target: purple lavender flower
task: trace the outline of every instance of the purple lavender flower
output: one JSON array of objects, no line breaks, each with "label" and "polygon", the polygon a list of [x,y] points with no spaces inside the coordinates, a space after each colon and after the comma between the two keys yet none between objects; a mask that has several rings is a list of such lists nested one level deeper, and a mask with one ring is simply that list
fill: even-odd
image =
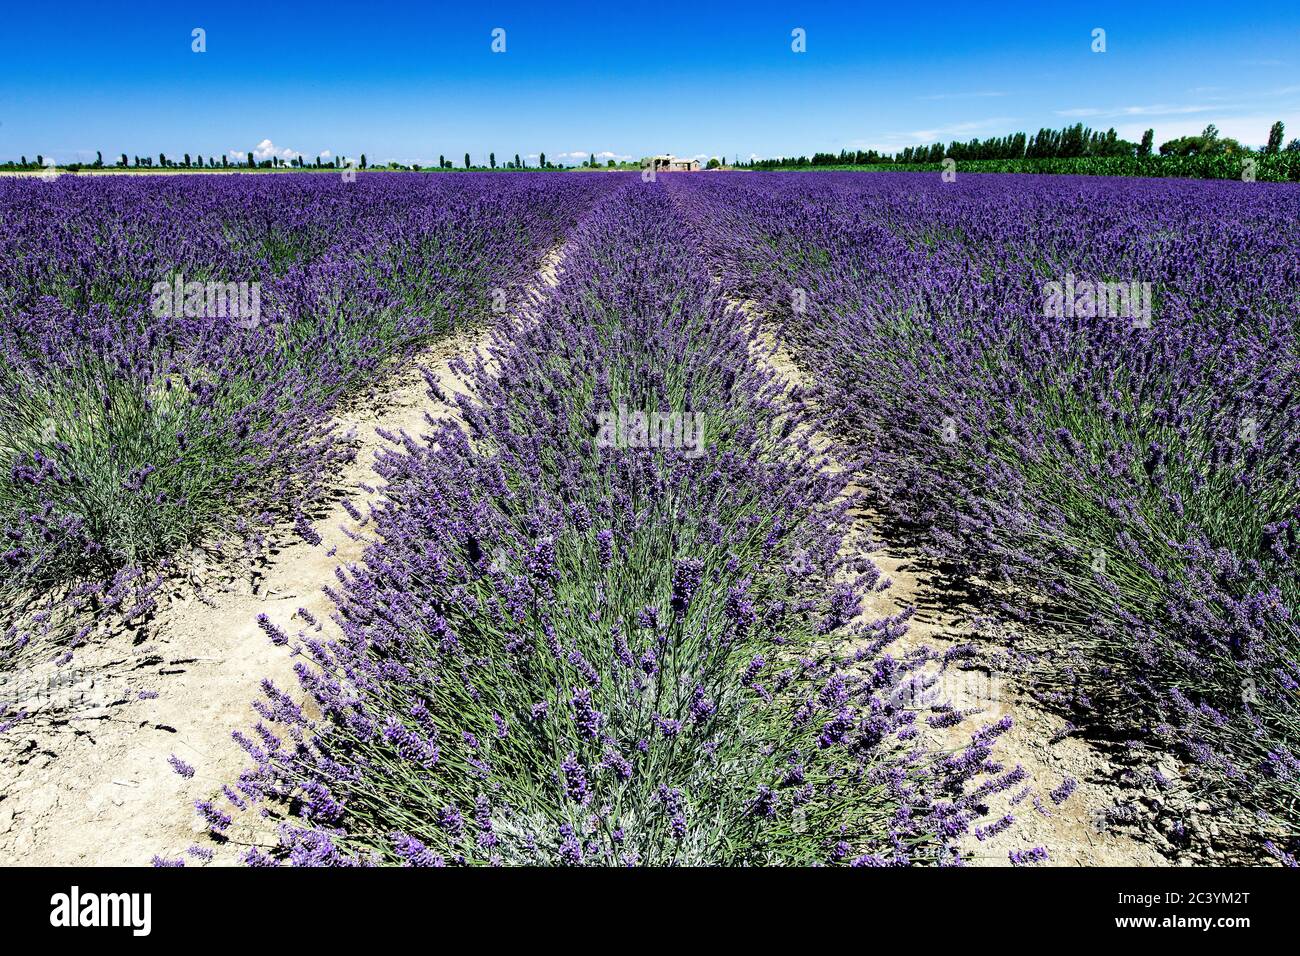
[{"label": "purple lavender flower", "polygon": [[604,715],[592,707],[592,695],[589,688],[573,688],[570,703],[574,722],[584,737],[596,739],[604,722]]},{"label": "purple lavender flower", "polygon": [[230,815],[218,809],[209,801],[196,801],[194,806],[211,830],[222,832],[229,828],[232,822]]},{"label": "purple lavender flower", "polygon": [[279,865],[275,859],[257,847],[250,847],[240,858],[241,862],[250,867],[274,867]]},{"label": "purple lavender flower", "polygon": [[1034,847],[1029,849],[1011,850],[1008,855],[1011,863],[1017,866],[1029,865],[1038,862],[1044,862],[1048,860],[1048,851],[1042,847]]},{"label": "purple lavender flower", "polygon": [[433,867],[441,865],[441,858],[419,840],[408,834],[397,832],[391,836],[395,853],[403,862],[403,866],[416,867]]},{"label": "purple lavender flower", "polygon": [[566,792],[570,799],[580,804],[585,805],[589,798],[589,790],[585,770],[577,758],[575,753],[570,752],[562,763],[561,767],[564,774]]},{"label": "purple lavender flower", "polygon": [[1072,777],[1066,776],[1058,786],[1051,791],[1049,795],[1054,805],[1060,805],[1071,796],[1077,787],[1077,780]]},{"label": "purple lavender flower", "polygon": [[608,566],[612,563],[613,557],[613,531],[609,529],[605,529],[598,532],[596,536],[600,561],[603,566]]},{"label": "purple lavender flower", "polygon": [[704,565],[701,559],[679,559],[673,564],[671,605],[676,613],[683,614],[702,582]]},{"label": "purple lavender flower", "polygon": [[195,773],[195,769],[173,753],[167,759],[174,772],[186,779],[192,778]]},{"label": "purple lavender flower", "polygon": [[288,635],[279,627],[272,622],[267,615],[263,613],[258,615],[257,620],[258,625],[267,635],[270,639],[272,644],[279,646],[286,645],[289,640]]}]

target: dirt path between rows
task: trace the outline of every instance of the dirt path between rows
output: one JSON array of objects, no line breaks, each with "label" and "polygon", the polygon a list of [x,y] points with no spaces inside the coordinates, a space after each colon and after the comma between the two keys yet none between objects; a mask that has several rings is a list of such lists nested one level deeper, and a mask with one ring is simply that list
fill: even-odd
[{"label": "dirt path between rows", "polygon": [[[1161,866],[1169,863],[1154,847],[1111,825],[1114,808],[1124,800],[1114,782],[1116,771],[1103,753],[1085,741],[1068,735],[1061,719],[1045,711],[1017,688],[1014,677],[1001,674],[994,663],[999,649],[977,633],[987,614],[956,593],[918,558],[879,539],[880,516],[859,508],[841,553],[853,566],[869,559],[890,582],[887,588],[870,594],[853,626],[912,611],[906,634],[887,649],[898,660],[927,648],[934,657],[925,668],[937,677],[937,684],[919,703],[928,715],[931,706],[948,704],[969,714],[952,728],[925,728],[925,739],[934,750],[955,751],[966,745],[973,730],[1010,716],[1013,728],[996,741],[993,757],[1009,771],[1020,765],[1026,773],[1025,782],[989,799],[990,814],[980,825],[984,828],[1010,814],[1014,821],[994,834],[978,828],[961,840],[958,852],[972,865],[1010,865],[1010,851],[1044,846],[1053,866]],[[757,303],[732,301],[731,305],[758,322],[760,337],[753,356],[785,380],[787,391],[808,392],[808,377],[769,328]],[[810,444],[838,467],[850,458],[836,438],[820,431],[809,436]],[[942,665],[945,652],[971,643],[979,647],[979,666],[969,669]],[[1073,792],[1058,804],[1051,793],[1068,779],[1076,781]]]},{"label": "dirt path between rows", "polygon": [[[207,798],[236,817],[231,848],[267,835],[255,817],[239,814],[220,794],[221,785],[233,782],[249,760],[231,737],[232,730],[245,729],[256,719],[250,708],[265,677],[291,693],[298,691],[293,644],[275,646],[257,621],[262,614],[292,638],[305,631],[327,638],[336,635],[333,604],[322,588],[337,584],[336,567],[359,561],[366,546],[370,509],[382,499],[383,483],[372,469],[377,455],[392,445],[382,435],[418,437],[427,430],[428,420],[459,417],[454,407],[428,399],[422,367],[431,372],[449,399],[467,390],[451,365],[490,343],[494,330],[454,334],[398,367],[383,385],[338,414],[339,432],[353,443],[357,456],[337,477],[330,500],[313,524],[319,545],[283,532],[255,565],[213,567],[196,551],[190,579],[170,581],[158,612],[138,630],[80,648],[74,663],[53,678],[53,665],[40,665],[30,678],[44,690],[28,702],[29,717],[0,738],[0,865],[144,865],[156,854],[175,859],[201,840],[205,827],[192,805]],[[546,289],[556,286],[564,247],[547,255],[513,320],[533,315]],[[173,755],[195,770],[191,778],[176,773],[168,763]]]}]

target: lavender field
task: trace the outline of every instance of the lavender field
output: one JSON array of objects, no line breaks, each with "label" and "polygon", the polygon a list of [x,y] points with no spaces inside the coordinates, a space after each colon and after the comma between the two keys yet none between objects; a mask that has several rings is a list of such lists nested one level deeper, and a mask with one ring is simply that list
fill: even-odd
[{"label": "lavender field", "polygon": [[[308,175],[0,180],[0,752],[3,756],[0,857],[174,865],[963,865],[1287,863],[1300,851],[1300,340],[1300,188],[1293,184],[927,173]],[[118,764],[79,757],[77,727],[94,726]],[[139,795],[118,803],[126,762]],[[93,838],[64,845],[69,825]]]}]

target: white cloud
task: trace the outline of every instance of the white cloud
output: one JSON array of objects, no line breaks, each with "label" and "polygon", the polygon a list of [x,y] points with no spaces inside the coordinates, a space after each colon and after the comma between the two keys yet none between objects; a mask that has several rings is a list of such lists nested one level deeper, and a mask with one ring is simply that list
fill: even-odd
[{"label": "white cloud", "polygon": [[[304,157],[303,153],[293,149],[276,147],[271,139],[267,138],[257,144],[252,151],[256,161],[260,162],[275,158],[287,160]],[[245,162],[247,158],[248,150],[232,148],[227,151],[230,158]],[[328,150],[320,155],[326,157],[331,156]]]},{"label": "white cloud", "polygon": [[254,155],[257,160],[262,161],[273,158],[291,159],[301,157],[301,153],[293,149],[276,147],[272,141],[268,138],[262,140],[254,150]]},{"label": "white cloud", "polygon": [[332,153],[330,150],[326,149],[319,154],[320,158],[324,159],[328,159],[332,158]]},{"label": "white cloud", "polygon": [[[305,153],[276,146],[270,139],[264,139],[252,149],[252,154],[259,163],[263,163],[273,157],[284,160],[305,159]],[[225,155],[246,164],[248,160],[248,150],[227,150]],[[325,150],[320,153],[321,159],[329,159],[335,154]]]}]

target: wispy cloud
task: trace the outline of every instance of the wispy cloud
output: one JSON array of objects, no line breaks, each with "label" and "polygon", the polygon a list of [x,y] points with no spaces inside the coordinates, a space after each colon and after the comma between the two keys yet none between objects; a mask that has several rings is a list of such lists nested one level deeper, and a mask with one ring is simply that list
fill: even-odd
[{"label": "wispy cloud", "polygon": [[1016,122],[1016,118],[1006,117],[995,117],[981,120],[961,122],[924,129],[919,129],[898,133],[887,134],[886,139],[894,139],[911,143],[932,142],[1003,128]]},{"label": "wispy cloud", "polygon": [[1208,105],[1204,104],[1188,105],[1174,105],[1160,104],[1145,106],[1132,106],[1113,108],[1079,108],[1055,111],[1055,115],[1068,118],[1087,118],[1091,117],[1112,118],[1139,116],[1157,116],[1193,114],[1225,109],[1222,105]]},{"label": "wispy cloud", "polygon": [[855,139],[843,143],[843,148],[858,150],[873,150],[884,153],[894,152],[905,146],[927,145],[936,142],[973,137],[979,134],[991,134],[1019,129],[1016,124],[1021,122],[1017,117],[993,117],[985,119],[949,124],[931,128],[883,133],[880,139]]},{"label": "wispy cloud", "polygon": [[633,157],[625,154],[620,154],[609,150],[597,152],[593,154],[585,151],[575,150],[576,151],[563,152],[556,154],[556,158],[561,159],[569,159],[584,160],[590,157],[603,160],[613,159],[617,161],[624,161],[629,160]]}]

